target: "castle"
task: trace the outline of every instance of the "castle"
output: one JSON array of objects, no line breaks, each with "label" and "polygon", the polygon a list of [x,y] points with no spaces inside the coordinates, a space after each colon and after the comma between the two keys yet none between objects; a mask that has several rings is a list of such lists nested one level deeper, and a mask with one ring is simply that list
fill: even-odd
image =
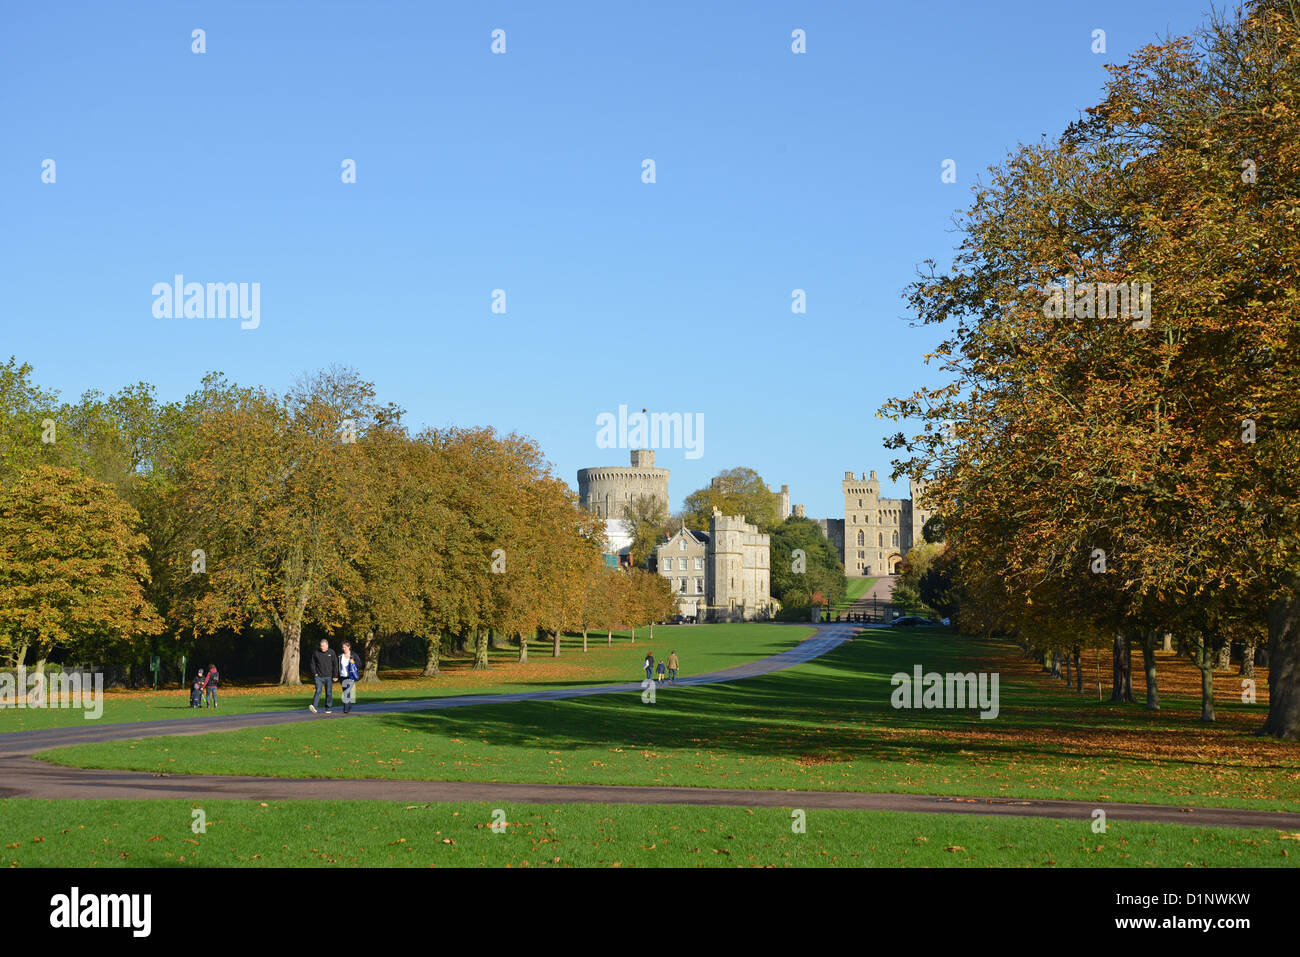
[{"label": "castle", "polygon": [[656,548],[656,566],[659,574],[669,579],[677,593],[679,613],[703,621],[745,621],[767,619],[775,613],[778,604],[770,596],[770,538],[740,516],[725,516],[714,507],[708,533],[683,528]]},{"label": "castle", "polygon": [[631,467],[603,467],[580,469],[577,474],[579,503],[587,511],[605,519],[623,519],[625,508],[635,499],[644,496],[652,497],[661,503],[666,517],[670,509],[668,492],[669,470],[655,467],[655,454],[653,450],[631,450]]},{"label": "castle", "polygon": [[[770,596],[770,538],[740,516],[723,516],[715,507],[707,532],[682,529],[655,548],[657,572],[671,581],[677,594],[679,614],[714,621],[751,620],[771,617],[778,605]],[[630,564],[631,528],[624,511],[634,499],[647,496],[661,503],[665,516],[669,513],[669,470],[656,467],[653,450],[632,450],[630,467],[599,467],[582,469],[577,473],[579,503],[585,510],[606,520],[606,562],[611,565]],[[782,519],[789,513],[789,486],[783,486],[780,496]]]},{"label": "castle", "polygon": [[903,557],[912,546],[921,541],[921,532],[932,513],[917,504],[925,484],[909,479],[910,499],[880,498],[880,486],[876,472],[858,477],[847,471],[841,485],[845,503],[844,518],[837,528],[827,528],[831,541],[838,537],[846,574],[851,577],[894,575]]},{"label": "castle", "polygon": [[[909,480],[910,499],[881,498],[877,473],[873,470],[860,477],[847,471],[841,485],[844,498],[844,519],[828,518],[816,520],[823,534],[840,555],[847,577],[876,577],[895,574],[903,557],[912,546],[921,542],[922,529],[933,513],[918,504],[926,483]],[[791,513],[798,518],[806,517],[804,505],[791,506]],[[782,486],[783,508],[788,500],[788,487]]]}]

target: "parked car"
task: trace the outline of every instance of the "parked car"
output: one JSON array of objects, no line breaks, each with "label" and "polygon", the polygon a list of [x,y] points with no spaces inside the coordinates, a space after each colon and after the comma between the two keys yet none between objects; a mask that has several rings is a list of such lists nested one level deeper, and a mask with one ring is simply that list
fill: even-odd
[{"label": "parked car", "polygon": [[937,623],[929,619],[917,616],[899,616],[890,622],[890,627],[906,627],[933,626]]}]

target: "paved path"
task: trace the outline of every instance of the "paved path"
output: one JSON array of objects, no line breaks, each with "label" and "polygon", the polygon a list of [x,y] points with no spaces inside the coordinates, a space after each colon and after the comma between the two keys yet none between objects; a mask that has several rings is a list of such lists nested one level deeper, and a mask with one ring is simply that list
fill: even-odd
[{"label": "paved path", "polygon": [[[163,736],[185,736],[299,722],[343,719],[341,707],[332,715],[312,714],[304,708],[300,710],[248,713],[236,715],[206,715],[196,718],[106,724],[90,722],[77,726],[0,734],[0,759],[30,755],[42,751],[70,745]],[[675,685],[660,689],[659,693],[671,693],[671,688],[721,683],[775,672],[818,658],[851,637],[861,626],[844,623],[821,625],[813,636],[776,655],[702,675],[680,677]],[[640,682],[634,682],[497,694],[465,695],[436,698],[395,700],[355,705],[354,714],[402,713],[532,700],[552,700],[641,690]]]},{"label": "paved path", "polygon": [[[30,758],[34,752],[67,744],[172,735],[188,735],[307,720],[332,720],[302,712],[273,712],[193,720],[150,722],[0,734],[0,798],[75,799],[294,800],[298,799],[387,800],[414,802],[567,803],[765,807],[846,810],[876,810],[1071,819],[1090,822],[1095,808],[1104,808],[1108,820],[1171,823],[1200,826],[1300,829],[1300,813],[1252,810],[1097,802],[826,791],[795,791],[697,788],[351,779],[309,779],[173,774],[60,767]],[[712,684],[772,672],[816,658],[842,643],[860,627],[843,623],[820,626],[816,635],[775,656],[714,673],[682,679],[680,685]],[[581,688],[415,700],[357,706],[358,713],[392,713],[524,700],[550,700],[641,689],[639,682]]]}]

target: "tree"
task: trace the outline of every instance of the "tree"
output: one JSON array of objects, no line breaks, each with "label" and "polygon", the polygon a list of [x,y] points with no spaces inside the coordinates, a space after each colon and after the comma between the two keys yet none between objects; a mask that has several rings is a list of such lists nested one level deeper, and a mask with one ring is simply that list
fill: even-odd
[{"label": "tree", "polygon": [[631,555],[633,564],[643,568],[648,567],[649,559],[657,545],[664,539],[668,521],[667,507],[662,500],[654,496],[642,495],[631,498],[624,508],[623,519],[628,522],[632,536]]},{"label": "tree", "polygon": [[[895,463],[901,473],[935,480],[931,488],[968,593],[998,574],[1004,621],[1025,621],[1030,603],[1049,593],[1057,616],[1115,636],[1115,699],[1131,700],[1130,655],[1134,641],[1147,650],[1172,621],[1198,621],[1219,613],[1227,592],[1238,625],[1269,610],[1270,640],[1278,656],[1266,733],[1300,737],[1300,635],[1293,608],[1300,554],[1296,483],[1300,413],[1294,264],[1300,257],[1294,219],[1300,162],[1294,119],[1300,106],[1296,23],[1284,1],[1260,0],[1237,23],[1212,22],[1194,36],[1145,48],[1113,73],[1106,99],[1056,142],[1019,148],[980,189],[964,223],[965,238],[951,272],[922,276],[908,297],[924,322],[957,324],[935,353],[954,381],[885,406],[891,417],[925,419],[924,432],[890,440],[913,455]],[[1159,309],[1142,308],[1142,284],[1159,291]],[[1148,707],[1154,706],[1154,654],[1148,655]],[[1218,640],[1201,626],[1190,633],[1201,648]],[[1268,172],[1256,178],[1252,168],[1266,156]]]},{"label": "tree", "polygon": [[192,603],[195,630],[210,630],[249,622],[273,624],[282,636],[281,684],[300,684],[300,653],[303,624],[311,620],[330,630],[347,621],[347,595],[360,586],[357,567],[381,513],[381,500],[367,472],[367,458],[357,442],[374,421],[373,388],[348,370],[332,369],[304,379],[282,400],[262,391],[221,398],[214,407],[203,409],[196,439],[197,453],[187,469],[184,482],[187,523],[194,536],[192,545],[206,554],[201,590]]},{"label": "tree", "polygon": [[38,671],[55,647],[85,659],[100,660],[143,637],[161,632],[162,623],[144,596],[148,570],[140,554],[145,538],[138,532],[139,516],[107,486],[66,467],[39,466],[22,471],[9,485],[0,485],[0,609],[0,649],[15,666],[23,664],[29,650],[35,655]]},{"label": "tree", "polygon": [[746,521],[756,525],[761,532],[770,532],[779,522],[779,497],[769,490],[761,476],[751,468],[738,467],[721,471],[707,487],[695,491],[686,497],[683,517],[691,528],[707,529],[715,506],[723,515],[743,515]]},{"label": "tree", "polygon": [[[771,592],[789,616],[806,620],[809,607],[814,603],[833,605],[843,600],[846,590],[844,570],[838,554],[814,520],[791,515],[786,521],[775,526],[770,535]],[[821,602],[814,602],[814,596],[821,596]],[[802,551],[802,556],[796,556],[796,550]]]}]

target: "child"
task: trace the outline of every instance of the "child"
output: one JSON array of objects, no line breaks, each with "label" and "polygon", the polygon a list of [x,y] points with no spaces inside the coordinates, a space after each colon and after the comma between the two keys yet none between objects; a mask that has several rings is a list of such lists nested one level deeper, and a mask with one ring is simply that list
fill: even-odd
[{"label": "child", "polygon": [[191,686],[190,703],[190,708],[201,708],[203,696],[203,672],[200,668]]},{"label": "child", "polygon": [[660,684],[665,683],[666,673],[666,666],[665,661],[661,659],[657,664],[657,679]]}]

